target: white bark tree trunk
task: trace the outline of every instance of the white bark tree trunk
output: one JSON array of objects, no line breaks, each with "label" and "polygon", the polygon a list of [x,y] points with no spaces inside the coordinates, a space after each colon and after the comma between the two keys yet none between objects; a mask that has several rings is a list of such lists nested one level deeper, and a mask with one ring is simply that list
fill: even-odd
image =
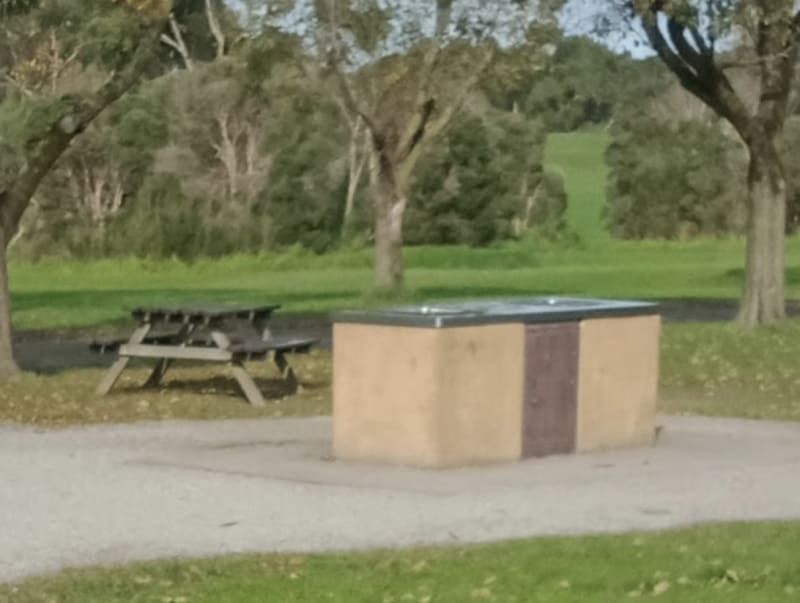
[{"label": "white bark tree trunk", "polygon": [[787,187],[785,178],[779,161],[771,161],[757,155],[757,151],[751,150],[751,162],[748,180],[748,210],[747,245],[744,289],[737,322],[747,327],[778,322],[785,318],[785,242]]}]

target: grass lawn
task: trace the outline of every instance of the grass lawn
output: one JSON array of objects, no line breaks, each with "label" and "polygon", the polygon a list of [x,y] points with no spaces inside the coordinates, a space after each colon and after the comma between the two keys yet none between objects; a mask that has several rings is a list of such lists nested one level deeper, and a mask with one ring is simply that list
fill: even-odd
[{"label": "grass lawn", "polygon": [[[371,287],[371,251],[353,250],[318,256],[296,253],[203,260],[189,265],[176,261],[104,260],[91,262],[45,261],[34,263],[11,263],[13,317],[16,328],[39,329],[97,326],[126,320],[129,309],[141,305],[204,301],[275,302],[283,304],[286,312],[320,312],[387,302],[364,295]],[[460,248],[416,248],[408,250],[408,301],[561,294],[629,298],[684,298],[737,299],[742,281],[743,242],[736,240],[704,240],[684,243],[610,241],[585,247],[565,248],[514,243],[483,250]],[[788,296],[800,299],[800,238],[789,241]]]},{"label": "grass lawn", "polygon": [[94,390],[105,371],[96,369],[68,371],[54,375],[23,374],[0,382],[0,422],[51,427],[104,423],[126,423],[139,421],[179,419],[194,420],[218,420],[238,418],[277,418],[326,415],[331,413],[331,359],[329,353],[316,351],[309,355],[299,355],[292,358],[292,365],[302,378],[303,386],[297,393],[290,394],[273,366],[264,362],[248,365],[248,371],[255,379],[269,402],[264,408],[257,408],[248,404],[223,365],[171,368],[160,388],[143,388],[151,369],[147,366],[133,366],[125,371],[110,394],[100,398]]},{"label": "grass lawn", "polygon": [[322,556],[276,555],[231,557],[211,560],[178,560],[129,566],[124,568],[69,571],[56,576],[0,587],[0,600],[4,603],[130,603],[320,603],[463,603],[471,601],[573,603],[612,602],[656,598],[660,601],[720,603],[797,601],[800,596],[800,557],[796,554],[800,537],[800,523],[777,523],[773,524],[715,525],[664,533],[531,540],[485,546]]},{"label": "grass lawn", "polygon": [[661,411],[668,413],[740,417],[760,419],[800,420],[800,371],[797,366],[800,355],[800,321],[790,321],[780,326],[750,331],[744,331],[728,324],[679,324],[666,326],[662,340]]}]

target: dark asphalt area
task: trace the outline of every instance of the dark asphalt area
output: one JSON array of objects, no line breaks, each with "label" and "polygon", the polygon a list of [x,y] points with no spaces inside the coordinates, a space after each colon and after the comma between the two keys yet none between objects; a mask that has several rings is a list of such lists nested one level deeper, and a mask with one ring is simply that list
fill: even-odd
[{"label": "dark asphalt area", "polygon": [[[91,329],[78,330],[40,331],[22,331],[15,335],[15,351],[18,362],[23,370],[42,373],[51,373],[78,368],[105,367],[115,358],[113,354],[94,354],[88,348],[94,337]],[[661,314],[666,322],[722,322],[734,320],[739,302],[732,300],[683,299],[657,300],[661,307]],[[311,337],[319,340],[321,348],[330,348],[332,341],[331,323],[327,315],[290,315],[275,318],[272,323],[275,336]],[[787,302],[787,313],[792,317],[800,317],[800,301]],[[125,336],[130,332],[120,325],[118,335]]]}]

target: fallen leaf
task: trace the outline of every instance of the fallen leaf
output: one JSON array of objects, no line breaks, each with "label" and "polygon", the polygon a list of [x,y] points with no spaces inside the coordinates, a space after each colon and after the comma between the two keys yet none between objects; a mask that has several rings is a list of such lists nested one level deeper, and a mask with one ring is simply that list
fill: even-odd
[{"label": "fallen leaf", "polygon": [[471,592],[471,597],[475,599],[492,599],[493,597],[491,590],[488,588],[480,588],[478,589],[473,589]]}]

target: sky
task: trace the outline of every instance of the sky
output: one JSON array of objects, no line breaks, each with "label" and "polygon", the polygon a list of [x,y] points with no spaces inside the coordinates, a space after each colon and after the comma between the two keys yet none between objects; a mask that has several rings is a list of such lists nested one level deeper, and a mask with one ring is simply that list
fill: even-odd
[{"label": "sky", "polygon": [[[600,0],[569,0],[562,12],[560,19],[561,28],[568,35],[587,35],[617,52],[627,53],[637,58],[652,57],[653,53],[644,40],[642,33],[633,31],[601,36],[595,32],[595,26],[596,18],[603,9],[604,2]],[[223,0],[230,6],[236,10],[243,10],[241,0]],[[800,0],[794,0],[799,4]],[[269,0],[264,0],[266,4]]]},{"label": "sky", "polygon": [[601,36],[596,33],[596,19],[604,10],[604,2],[596,0],[568,0],[561,14],[560,23],[562,30],[568,35],[585,35],[591,37],[616,52],[627,53],[636,58],[642,58],[653,56],[653,52],[647,43],[643,31],[627,31]]}]

